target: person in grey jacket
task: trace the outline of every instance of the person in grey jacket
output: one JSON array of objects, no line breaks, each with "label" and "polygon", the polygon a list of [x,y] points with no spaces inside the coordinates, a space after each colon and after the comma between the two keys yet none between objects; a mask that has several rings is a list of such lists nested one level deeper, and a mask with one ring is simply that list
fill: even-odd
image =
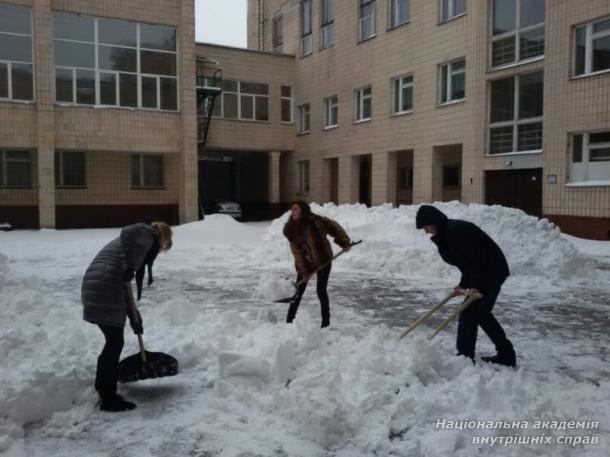
[{"label": "person in grey jacket", "polygon": [[86,271],[82,282],[81,297],[84,307],[83,316],[86,321],[98,325],[105,337],[105,344],[97,362],[95,388],[100,397],[100,410],[114,412],[132,410],[136,405],[117,394],[118,370],[119,361],[124,342],[124,327],[128,316],[135,335],[143,333],[141,316],[137,323],[128,306],[126,286],[135,276],[138,290],[138,298],[140,300],[145,267],[148,267],[148,284],[152,284],[152,265],[159,251],[168,251],[172,244],[172,230],[165,222],[153,222],[152,224],[138,223],[123,228],[119,237],[107,244],[96,256]]}]

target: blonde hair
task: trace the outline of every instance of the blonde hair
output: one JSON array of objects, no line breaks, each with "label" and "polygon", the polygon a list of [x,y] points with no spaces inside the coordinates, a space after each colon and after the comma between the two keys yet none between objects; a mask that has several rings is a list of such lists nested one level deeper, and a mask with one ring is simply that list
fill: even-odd
[{"label": "blonde hair", "polygon": [[156,221],[150,225],[155,228],[160,234],[159,251],[165,252],[171,249],[172,245],[172,235],[173,233],[171,227],[167,223],[160,221]]}]

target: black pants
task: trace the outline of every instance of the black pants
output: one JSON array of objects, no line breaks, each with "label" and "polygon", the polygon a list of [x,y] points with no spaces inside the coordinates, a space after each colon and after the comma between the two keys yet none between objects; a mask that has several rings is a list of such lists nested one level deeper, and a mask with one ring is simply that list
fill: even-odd
[{"label": "black pants", "polygon": [[105,325],[99,325],[99,327],[103,333],[105,338],[105,344],[98,358],[95,384],[95,388],[102,400],[113,397],[117,393],[118,372],[118,368],[120,357],[124,343],[124,328]]},{"label": "black pants", "polygon": [[470,306],[460,313],[459,318],[456,346],[459,354],[467,356],[474,359],[478,327],[480,326],[494,344],[498,353],[508,353],[513,351],[512,343],[508,340],[502,327],[495,318],[491,312],[501,289],[501,285],[494,285],[481,292],[484,295],[482,299],[473,302]]},{"label": "black pants", "polygon": [[[317,293],[321,307],[321,314],[322,322],[321,327],[327,327],[330,322],[330,318],[329,299],[327,291],[328,282],[331,270],[331,263],[329,265],[317,273]],[[290,305],[287,317],[287,322],[290,323],[294,320],[298,308],[307,285],[307,282],[298,288],[296,298]],[[297,275],[297,283],[302,279],[301,275]]]}]

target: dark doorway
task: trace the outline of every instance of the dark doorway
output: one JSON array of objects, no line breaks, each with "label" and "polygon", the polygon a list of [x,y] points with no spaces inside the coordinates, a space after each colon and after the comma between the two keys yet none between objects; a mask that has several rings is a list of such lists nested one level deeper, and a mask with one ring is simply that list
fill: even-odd
[{"label": "dark doorway", "polygon": [[202,210],[204,214],[212,213],[214,202],[235,201],[235,196],[234,173],[235,166],[229,157],[225,158],[219,157],[218,159],[198,160],[199,183],[200,217]]},{"label": "dark doorway", "polygon": [[372,160],[370,155],[360,156],[359,177],[359,202],[365,204],[370,207],[371,205],[371,192],[372,170]]},{"label": "dark doorway", "polygon": [[489,205],[497,204],[520,209],[533,216],[542,217],[542,168],[534,169],[506,170],[500,170],[486,171],[485,180],[485,203]]}]

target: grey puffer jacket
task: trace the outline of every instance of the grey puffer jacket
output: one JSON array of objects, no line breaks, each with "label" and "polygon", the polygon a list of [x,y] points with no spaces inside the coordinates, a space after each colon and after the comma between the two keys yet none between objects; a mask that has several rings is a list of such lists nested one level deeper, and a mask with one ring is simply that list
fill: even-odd
[{"label": "grey puffer jacket", "polygon": [[93,323],[121,327],[125,325],[127,314],[127,303],[124,285],[124,276],[126,271],[140,270],[146,261],[147,255],[159,238],[158,232],[151,225],[139,223],[123,228],[119,237],[107,244],[97,255],[88,268],[83,279],[81,291],[81,299],[84,306],[84,320]]}]

